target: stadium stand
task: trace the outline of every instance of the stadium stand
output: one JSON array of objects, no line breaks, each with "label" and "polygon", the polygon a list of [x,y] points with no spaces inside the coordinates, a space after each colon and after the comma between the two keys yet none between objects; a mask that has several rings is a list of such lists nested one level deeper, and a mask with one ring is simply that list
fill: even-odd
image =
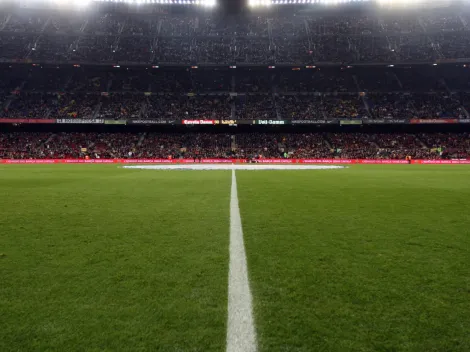
[{"label": "stadium stand", "polygon": [[62,13],[37,12],[22,9],[6,11],[0,21],[0,59],[13,60],[24,59],[36,61],[58,62],[109,62],[196,64],[227,64],[244,63],[259,64],[286,63],[309,64],[316,62],[362,63],[367,62],[424,62],[443,59],[470,58],[468,36],[470,14],[463,12],[458,13],[454,10],[440,10],[430,13],[416,13],[404,18],[374,14],[371,10],[368,14],[353,12],[349,15],[326,16],[321,13],[299,12],[295,16],[289,11],[267,14],[248,14],[235,20],[213,13],[200,12],[144,15],[103,7],[99,13],[80,13],[74,16],[66,16]]},{"label": "stadium stand", "polygon": [[399,159],[404,160],[406,156],[411,156],[415,159],[433,159],[466,158],[470,157],[470,135],[466,133],[385,133],[238,133],[233,135],[226,133],[126,133],[81,133],[71,132],[49,133],[11,132],[0,134],[0,158],[9,159],[46,159],[81,158],[88,156],[94,159],[119,158],[169,158],[178,159],[199,157],[220,159],[229,158],[284,158],[284,153],[288,153],[288,158],[335,158],[358,159]]},{"label": "stadium stand", "polygon": [[147,69],[114,69],[94,67],[58,69],[54,66],[43,66],[8,65],[0,66],[3,77],[0,88],[0,118],[82,118],[127,119],[260,119],[308,120],[323,119],[406,119],[468,118],[469,99],[463,80],[469,76],[470,68],[459,65],[435,67],[431,69],[417,67],[410,72],[404,68],[349,68],[330,68],[296,71],[281,69],[270,73],[263,69],[247,68],[238,70],[200,69],[160,69],[151,71]]},{"label": "stadium stand", "polygon": [[[422,121],[457,124],[470,122],[469,108],[470,74],[469,28],[470,13],[449,8],[410,13],[405,16],[379,15],[373,11],[329,12],[296,11],[292,10],[224,15],[211,11],[151,11],[145,14],[122,11],[126,7],[97,5],[95,10],[73,13],[15,8],[0,11],[0,121],[15,124],[15,120],[54,123],[60,119],[70,123],[123,124],[127,123],[180,125],[192,120],[224,121],[228,124],[240,120],[252,125],[262,121],[271,125],[334,124],[368,125],[393,123],[410,125]],[[220,158],[284,157],[285,153],[291,158],[357,158],[402,159],[408,156],[431,159],[469,156],[468,134],[435,134],[422,130],[361,130],[359,126],[355,132],[298,130],[294,133],[278,131],[219,133],[142,130],[138,132],[91,130],[86,133],[64,130],[46,133],[26,132],[5,132],[1,134],[1,158],[167,158],[199,157]]]}]

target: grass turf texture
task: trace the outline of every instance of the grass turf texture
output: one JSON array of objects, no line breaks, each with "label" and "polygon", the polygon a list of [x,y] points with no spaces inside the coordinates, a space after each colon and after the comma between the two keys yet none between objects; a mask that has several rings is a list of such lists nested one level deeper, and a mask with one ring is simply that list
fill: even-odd
[{"label": "grass turf texture", "polygon": [[[221,351],[225,350],[228,260],[230,171],[183,171],[125,170],[109,165],[0,166],[0,351]],[[470,168],[465,166],[388,166],[354,166],[346,170],[237,172],[238,188],[260,351],[470,351],[470,309]]]},{"label": "grass turf texture", "polygon": [[406,166],[355,166],[343,171],[291,172],[237,173],[241,214],[244,226],[245,242],[252,286],[260,352],[287,351],[470,351],[470,167]]},{"label": "grass turf texture", "polygon": [[126,170],[104,166],[24,166],[0,167],[0,351],[221,351],[225,348],[227,292],[230,172],[181,173]]}]

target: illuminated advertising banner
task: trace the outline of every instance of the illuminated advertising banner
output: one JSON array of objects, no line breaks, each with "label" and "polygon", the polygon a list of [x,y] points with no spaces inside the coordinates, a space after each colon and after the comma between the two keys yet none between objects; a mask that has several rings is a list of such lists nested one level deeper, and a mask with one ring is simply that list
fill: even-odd
[{"label": "illuminated advertising banner", "polygon": [[145,125],[161,125],[170,124],[174,124],[178,121],[172,120],[160,120],[151,119],[147,120],[128,120],[128,124]]},{"label": "illuminated advertising banner", "polygon": [[0,118],[0,123],[13,123],[32,124],[51,124],[56,123],[56,119],[25,119],[7,118]]},{"label": "illuminated advertising banner", "polygon": [[12,159],[0,159],[0,163],[5,164],[53,164],[61,162],[64,162],[64,160],[57,161],[59,160],[55,159],[26,159],[22,160]]},{"label": "illuminated advertising banner", "polygon": [[223,125],[231,125],[231,122],[234,122],[233,126],[234,125],[253,125],[257,122],[254,120],[220,120],[220,124]]},{"label": "illuminated advertising banner", "polygon": [[215,125],[216,123],[216,121],[218,122],[218,120],[187,120],[182,120],[182,124],[187,125]]},{"label": "illuminated advertising banner", "polygon": [[238,120],[216,120],[216,123],[214,124],[226,125],[233,126],[238,124],[237,121]]},{"label": "illuminated advertising banner", "polygon": [[95,164],[107,164],[118,163],[119,161],[115,159],[55,159],[56,163],[77,164],[75,163]]},{"label": "illuminated advertising banner", "polygon": [[380,159],[376,160],[363,159],[361,160],[356,160],[356,163],[361,164],[407,164],[410,163],[406,160],[393,160],[383,159],[385,160]]},{"label": "illuminated advertising banner", "polygon": [[292,120],[292,124],[305,125],[315,124],[319,125],[326,124],[338,124],[338,120],[332,119],[330,120]]},{"label": "illuminated advertising banner", "polygon": [[362,125],[362,120],[341,120],[340,123],[340,125]]},{"label": "illuminated advertising banner", "polygon": [[375,119],[353,120],[326,119],[320,120],[200,120],[161,120],[157,119],[117,120],[95,119],[68,118],[64,119],[36,119],[14,118],[0,118],[0,123],[9,124],[21,123],[22,124],[95,124],[118,125],[124,125],[128,124],[135,125],[175,125],[179,124],[192,125],[225,125],[229,126],[244,125],[332,125],[336,124],[347,125],[364,125],[411,124],[470,124],[470,119],[413,119],[409,120],[403,119]]},{"label": "illuminated advertising banner", "polygon": [[[92,159],[88,160],[84,159],[26,159],[22,160],[10,159],[0,159],[0,164],[182,164],[199,163],[199,160],[189,159]],[[378,164],[387,165],[408,164],[407,160],[396,160],[380,159],[376,160],[360,159],[259,159],[254,162],[261,164]],[[442,165],[465,164],[470,164],[470,160],[412,160],[411,164],[438,164]],[[244,159],[202,159],[200,163],[207,164],[230,163],[237,164],[250,162],[250,160]]]},{"label": "illuminated advertising banner", "polygon": [[127,120],[105,120],[105,124],[108,125],[125,125],[127,124]]},{"label": "illuminated advertising banner", "polygon": [[410,122],[412,124],[455,124],[459,122],[459,120],[457,119],[411,119]]},{"label": "illuminated advertising banner", "polygon": [[173,160],[167,159],[121,159],[123,160],[118,160],[118,162],[123,163],[135,163],[144,164],[148,163],[165,164],[169,164],[173,163]]},{"label": "illuminated advertising banner", "polygon": [[355,163],[355,160],[351,159],[302,159],[298,162],[308,164],[331,164],[335,163],[342,164],[350,164]]},{"label": "illuminated advertising banner", "polygon": [[278,163],[281,164],[288,164],[293,163],[297,161],[296,159],[257,159],[256,161],[257,163],[268,164]]},{"label": "illuminated advertising banner", "polygon": [[363,124],[408,124],[409,122],[408,120],[402,119],[368,119],[366,120],[362,120]]},{"label": "illuminated advertising banner", "polygon": [[290,124],[290,120],[256,120],[256,124],[259,125],[283,125]]},{"label": "illuminated advertising banner", "polygon": [[172,163],[184,163],[184,164],[189,163],[201,163],[206,164],[225,163],[234,163],[233,159],[201,159],[201,161],[197,160],[196,161],[193,159],[177,159],[172,161],[174,162]]},{"label": "illuminated advertising banner", "polygon": [[57,119],[57,123],[60,124],[104,124],[105,120],[103,119],[81,119],[78,118],[74,119]]},{"label": "illuminated advertising banner", "polygon": [[420,164],[470,164],[470,160],[417,160],[413,163]]},{"label": "illuminated advertising banner", "polygon": [[256,124],[256,120],[182,120],[181,123],[185,125],[222,125],[233,126],[242,124],[245,125],[251,125]]}]

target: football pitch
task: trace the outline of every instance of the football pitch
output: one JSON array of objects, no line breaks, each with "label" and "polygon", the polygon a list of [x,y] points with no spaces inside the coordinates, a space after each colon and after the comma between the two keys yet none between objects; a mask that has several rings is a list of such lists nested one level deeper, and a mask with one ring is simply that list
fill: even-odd
[{"label": "football pitch", "polygon": [[[115,165],[2,165],[0,169],[0,351],[175,351],[200,352],[226,351],[229,309],[229,280],[232,221],[232,171],[175,171],[124,169]],[[358,165],[336,170],[235,171],[251,298],[257,352],[372,351],[470,351],[470,166],[380,165]]]}]

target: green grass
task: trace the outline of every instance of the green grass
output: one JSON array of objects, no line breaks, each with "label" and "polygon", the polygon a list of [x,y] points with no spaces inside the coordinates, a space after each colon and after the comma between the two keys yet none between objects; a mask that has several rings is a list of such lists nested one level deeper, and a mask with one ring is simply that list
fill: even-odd
[{"label": "green grass", "polygon": [[[226,338],[230,171],[189,172],[124,170],[114,165],[0,165],[0,351],[224,351]],[[470,167],[462,166],[355,166],[342,170],[320,171],[282,171],[236,172],[260,352],[293,351],[385,351],[389,352],[470,351]]]},{"label": "green grass", "polygon": [[222,351],[225,347],[227,295],[229,204],[230,174],[225,172],[188,173],[123,170],[116,167],[72,166],[28,166],[0,167],[0,283],[0,351]]},{"label": "green grass", "polygon": [[255,315],[261,351],[470,351],[470,171],[469,167],[368,166],[339,171],[238,173],[239,198],[255,306]]}]

